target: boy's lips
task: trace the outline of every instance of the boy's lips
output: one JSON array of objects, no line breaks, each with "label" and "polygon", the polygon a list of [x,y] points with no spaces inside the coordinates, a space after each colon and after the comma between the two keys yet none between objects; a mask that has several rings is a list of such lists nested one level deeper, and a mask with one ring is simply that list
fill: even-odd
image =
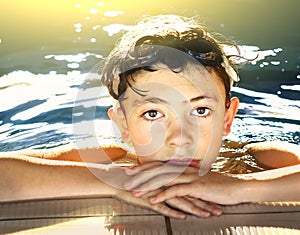
[{"label": "boy's lips", "polygon": [[192,159],[170,159],[172,160],[168,160],[167,162],[174,165],[183,166],[189,166],[199,168],[200,166],[200,160]]}]

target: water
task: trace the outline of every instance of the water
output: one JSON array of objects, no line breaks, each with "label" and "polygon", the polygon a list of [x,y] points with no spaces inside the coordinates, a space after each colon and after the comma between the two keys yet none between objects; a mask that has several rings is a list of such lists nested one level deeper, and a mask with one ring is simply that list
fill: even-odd
[{"label": "water", "polygon": [[112,129],[108,124],[106,112],[111,103],[103,89],[99,89],[96,74],[91,73],[92,68],[111,50],[117,38],[144,14],[171,13],[178,13],[190,16],[199,14],[211,28],[237,40],[249,56],[259,53],[257,60],[240,69],[241,82],[232,92],[241,99],[240,109],[233,125],[232,132],[227,138],[228,141],[243,143],[270,140],[281,140],[300,144],[300,73],[299,20],[297,16],[300,5],[298,0],[281,1],[231,0],[226,2],[221,0],[209,1],[188,0],[172,2],[172,6],[157,0],[151,1],[124,1],[110,0],[104,1],[80,0],[76,1],[70,0],[62,1],[2,0],[0,4],[0,127],[0,151],[16,150],[24,148],[49,148],[74,142],[79,130],[73,126],[96,127],[94,133],[83,132],[79,134],[85,137],[97,136],[103,141],[108,140]]}]

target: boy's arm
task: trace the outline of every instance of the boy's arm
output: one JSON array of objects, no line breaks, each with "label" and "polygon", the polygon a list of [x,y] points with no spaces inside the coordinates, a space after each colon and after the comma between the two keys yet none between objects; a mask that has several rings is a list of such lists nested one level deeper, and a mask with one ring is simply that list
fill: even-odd
[{"label": "boy's arm", "polygon": [[64,161],[56,161],[45,159],[41,159],[25,156],[5,156],[3,153],[0,159],[0,170],[1,174],[0,179],[0,201],[8,201],[34,199],[61,197],[88,196],[98,195],[107,196],[114,196],[116,189],[105,184],[93,175],[83,163],[75,163]]},{"label": "boy's arm", "polygon": [[204,176],[200,177],[192,176],[190,173],[184,180],[177,178],[176,179],[179,183],[174,182],[165,190],[154,197],[150,198],[150,202],[154,204],[168,200],[174,197],[188,196],[194,198],[198,198],[207,201],[225,205],[239,204],[245,202],[265,202],[288,201],[300,201],[300,196],[298,192],[300,191],[300,167],[298,167],[298,171],[299,172],[271,179],[262,179],[263,177],[261,174],[259,180],[253,178],[251,179],[244,179],[226,176],[218,173],[208,173]]},{"label": "boy's arm", "polygon": [[[128,153],[123,149],[112,145],[103,147],[91,147],[83,149],[77,149],[70,144],[54,148],[34,150],[28,149],[0,153],[0,201],[5,201],[59,197],[66,197],[91,195],[111,196],[115,194],[116,188],[110,186],[104,183],[95,176],[90,170],[95,166],[99,168],[98,171],[104,174],[106,171],[101,168],[101,163],[110,163]],[[127,179],[124,173],[123,176],[119,177],[119,183],[123,179]],[[93,165],[90,169],[85,166],[90,163]],[[118,178],[116,174],[114,178],[117,182]],[[120,171],[119,176],[124,171]]]},{"label": "boy's arm", "polygon": [[[247,178],[240,182],[240,190],[237,194],[240,202],[265,202],[288,201],[300,201],[300,165],[296,165],[294,166],[281,168],[253,174],[248,176],[244,176]],[[254,177],[248,181],[247,177]]]},{"label": "boy's arm", "polygon": [[153,210],[164,215],[176,218],[181,218],[185,214],[175,210],[163,204],[151,205],[147,197],[139,198],[135,198],[131,193],[124,190],[122,185],[130,178],[124,173],[124,169],[113,165],[109,169],[107,164],[100,164],[66,161],[64,160],[58,161],[40,158],[18,155],[13,156],[12,154],[0,153],[0,202],[27,200],[58,198],[87,197],[115,197],[128,203]]},{"label": "boy's arm", "polygon": [[[153,172],[148,173],[144,173],[142,166],[138,166],[132,169],[135,175],[128,183],[135,186],[127,189],[134,190],[140,190],[146,187],[153,189],[163,187],[166,189],[151,200],[152,204],[168,200],[174,197],[189,196],[211,202],[222,204],[235,204],[245,202],[272,201],[300,201],[300,183],[300,167],[299,146],[285,143],[272,143],[252,144],[247,146],[248,152],[256,158],[266,159],[265,164],[271,167],[272,157],[279,161],[274,161],[279,168],[251,174],[226,176],[223,174],[209,172],[201,178],[198,174],[198,169],[188,169],[175,177],[171,174],[177,170],[173,170],[176,166],[171,167],[169,172],[153,169]],[[281,165],[279,159],[283,162]]]},{"label": "boy's arm", "polygon": [[15,151],[0,153],[1,158],[1,154],[7,156],[29,156],[37,158],[49,159],[54,160],[59,160],[81,162],[105,163],[110,163],[110,162],[118,159],[126,155],[127,151],[117,146],[112,145],[101,147],[87,147],[83,149],[79,149],[70,144],[48,149],[27,149]]}]

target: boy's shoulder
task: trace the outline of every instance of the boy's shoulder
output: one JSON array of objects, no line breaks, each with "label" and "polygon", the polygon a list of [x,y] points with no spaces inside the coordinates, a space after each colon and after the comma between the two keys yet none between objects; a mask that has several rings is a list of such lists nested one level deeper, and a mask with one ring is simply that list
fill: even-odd
[{"label": "boy's shoulder", "polygon": [[300,146],[295,144],[290,143],[281,141],[268,141],[264,142],[261,142],[248,144],[244,146],[248,154],[252,156],[260,163],[265,166],[269,168],[278,168],[295,165],[300,164]]}]

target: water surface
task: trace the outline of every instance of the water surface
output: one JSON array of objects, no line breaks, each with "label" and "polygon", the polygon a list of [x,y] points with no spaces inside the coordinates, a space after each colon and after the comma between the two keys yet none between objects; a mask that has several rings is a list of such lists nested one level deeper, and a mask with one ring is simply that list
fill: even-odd
[{"label": "water surface", "polygon": [[[81,133],[83,137],[99,136],[102,142],[108,139],[106,110],[111,104],[104,91],[97,86],[97,75],[91,72],[94,66],[112,49],[117,38],[144,14],[177,13],[188,16],[199,15],[210,28],[221,33],[242,45],[248,55],[259,55],[256,60],[240,69],[241,82],[232,92],[241,99],[241,105],[231,133],[226,140],[244,143],[269,140],[281,140],[299,144],[300,120],[300,76],[299,17],[297,16],[300,3],[296,0],[281,1],[229,0],[201,1],[192,0],[182,1],[173,1],[171,6],[168,2],[154,1],[122,1],[112,0],[102,1],[82,0],[76,1],[68,0],[64,1],[2,0],[0,4],[1,11],[0,22],[0,151],[15,150],[25,148],[50,148],[75,141],[73,124],[90,123],[89,127],[96,122],[98,131],[89,134]],[[88,96],[77,96],[85,91]],[[86,99],[91,102],[88,106]],[[79,88],[84,84],[84,89]]]}]

